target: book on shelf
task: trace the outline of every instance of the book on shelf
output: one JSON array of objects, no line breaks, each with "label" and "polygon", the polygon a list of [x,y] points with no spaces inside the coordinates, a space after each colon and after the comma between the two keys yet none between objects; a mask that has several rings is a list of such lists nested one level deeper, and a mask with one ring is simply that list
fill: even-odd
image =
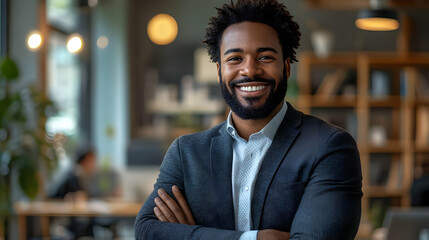
[{"label": "book on shelf", "polygon": [[407,68],[403,68],[405,69],[401,69],[400,74],[400,95],[403,99],[404,98],[408,95],[408,91],[409,79],[413,73],[413,69]]},{"label": "book on shelf", "polygon": [[422,98],[429,98],[429,79],[427,75],[429,75],[429,74],[424,74],[424,73],[419,71],[417,75],[416,84],[415,89],[416,87],[416,96]]},{"label": "book on shelf", "polygon": [[343,68],[339,68],[334,71],[325,75],[320,85],[316,91],[315,95],[326,100],[336,95],[346,77],[347,77],[347,70]]},{"label": "book on shelf", "polygon": [[386,188],[388,189],[395,190],[400,188],[401,186],[403,174],[402,175],[403,170],[402,161],[399,160],[401,159],[392,159],[391,163],[390,164],[388,176],[386,183]]},{"label": "book on shelf", "polygon": [[369,181],[371,186],[385,186],[389,177],[390,157],[391,156],[387,156],[384,154],[371,154],[370,160],[369,163]]},{"label": "book on shelf", "polygon": [[416,146],[419,147],[425,147],[429,146],[429,106],[418,106],[416,110]]},{"label": "book on shelf", "polygon": [[371,73],[371,82],[370,80],[371,86],[370,85],[371,90],[370,92],[372,98],[380,100],[385,98],[389,96],[391,93],[391,76],[388,71],[380,70],[373,70]]},{"label": "book on shelf", "polygon": [[377,186],[382,187],[388,190],[397,190],[401,188],[403,180],[403,163],[401,160],[400,155],[396,154],[387,154],[384,153],[380,154],[370,154],[370,164],[369,168],[370,172],[370,186]]}]

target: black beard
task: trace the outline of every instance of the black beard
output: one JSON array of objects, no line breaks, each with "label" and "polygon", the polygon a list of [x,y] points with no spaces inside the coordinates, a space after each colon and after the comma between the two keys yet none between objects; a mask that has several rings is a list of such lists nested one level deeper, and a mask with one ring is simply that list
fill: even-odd
[{"label": "black beard", "polygon": [[[268,117],[274,110],[284,99],[286,95],[287,87],[287,77],[285,69],[283,71],[283,78],[279,80],[279,84],[276,90],[276,83],[274,79],[270,79],[260,78],[251,79],[246,77],[242,79],[233,81],[229,85],[232,92],[231,94],[226,86],[227,85],[223,83],[221,73],[219,67],[219,74],[221,91],[224,98],[227,104],[236,115],[242,119],[248,120],[249,119],[262,119]],[[270,94],[268,98],[264,104],[260,107],[254,107],[252,103],[257,102],[258,98],[252,97],[244,98],[250,106],[248,107],[241,105],[237,98],[236,94],[235,87],[238,83],[244,83],[246,82],[261,82],[268,83],[267,87],[271,87]]]}]

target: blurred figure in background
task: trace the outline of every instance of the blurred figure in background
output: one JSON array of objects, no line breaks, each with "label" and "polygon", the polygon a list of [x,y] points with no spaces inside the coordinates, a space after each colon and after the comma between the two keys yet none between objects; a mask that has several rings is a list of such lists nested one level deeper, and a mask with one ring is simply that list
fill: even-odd
[{"label": "blurred figure in background", "polygon": [[[71,168],[57,189],[51,197],[57,199],[62,199],[65,201],[80,204],[84,204],[88,201],[99,199],[108,200],[120,197],[121,193],[117,173],[108,167],[99,168],[97,164],[97,158],[95,150],[90,147],[82,147],[77,150],[75,166]],[[53,235],[61,239],[78,239],[82,237],[90,237],[94,236],[94,229],[99,228],[107,229],[111,232],[110,235],[114,234],[117,221],[115,219],[107,218],[71,217],[56,218],[55,225],[53,229]]]},{"label": "blurred figure in background", "polygon": [[93,148],[83,147],[77,151],[76,157],[76,163],[75,167],[71,169],[61,184],[52,196],[54,198],[63,199],[67,201],[85,201],[96,198],[104,199],[109,198],[116,198],[121,196],[121,190],[118,178],[117,173],[107,166],[100,168],[97,165],[95,150]]},{"label": "blurred figure in background", "polygon": [[[89,199],[90,195],[88,190],[92,179],[96,171],[96,155],[94,150],[89,147],[81,147],[76,154],[76,162],[74,167],[72,167],[52,197],[58,199],[63,199],[64,201],[80,203],[85,202]],[[86,217],[70,217],[72,218],[65,217],[63,218],[56,218],[53,225],[52,229],[54,237],[58,237],[60,239],[77,239],[86,236],[93,236],[93,220]]]},{"label": "blurred figure in background", "polygon": [[411,205],[414,206],[429,206],[429,164],[422,164],[424,165],[418,167],[415,171],[415,174],[416,178],[415,178],[411,187]]},{"label": "blurred figure in background", "polygon": [[96,169],[96,158],[94,150],[91,148],[83,148],[78,151],[76,165],[68,174],[64,181],[53,196],[53,198],[59,198],[63,199],[67,201],[74,201],[87,200],[89,197],[89,187],[91,179],[95,173]]}]

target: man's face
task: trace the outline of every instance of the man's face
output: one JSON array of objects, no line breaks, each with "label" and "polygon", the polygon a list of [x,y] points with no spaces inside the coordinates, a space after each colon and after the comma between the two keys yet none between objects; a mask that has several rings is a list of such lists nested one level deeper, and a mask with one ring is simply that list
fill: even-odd
[{"label": "man's face", "polygon": [[91,174],[95,171],[96,167],[96,157],[94,153],[89,153],[84,159],[81,164],[83,168],[86,173],[87,174]]},{"label": "man's face", "polygon": [[220,48],[220,63],[217,63],[218,71],[218,79],[221,86],[222,93],[227,103],[235,114],[242,119],[259,119],[268,117],[273,112],[275,108],[281,104],[285,96],[290,69],[290,63],[289,58],[283,61],[282,50],[277,33],[273,28],[265,24],[252,22],[241,22],[241,23],[230,25],[224,32],[222,36]]}]

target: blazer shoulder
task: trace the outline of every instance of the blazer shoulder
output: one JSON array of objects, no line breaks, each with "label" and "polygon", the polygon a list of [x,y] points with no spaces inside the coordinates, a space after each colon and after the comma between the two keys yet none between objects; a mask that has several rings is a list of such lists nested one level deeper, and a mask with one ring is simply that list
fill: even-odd
[{"label": "blazer shoulder", "polygon": [[337,134],[346,136],[353,139],[352,135],[346,130],[338,126],[328,122],[320,118],[315,116],[302,113],[301,113],[303,117],[303,129],[311,129],[312,132],[317,132],[320,137],[327,139]]},{"label": "blazer shoulder", "polygon": [[181,145],[182,144],[193,144],[210,143],[212,138],[223,134],[227,132],[225,131],[226,125],[226,121],[224,121],[213,127],[203,131],[189,134],[186,134],[181,136],[176,140],[179,141]]}]

